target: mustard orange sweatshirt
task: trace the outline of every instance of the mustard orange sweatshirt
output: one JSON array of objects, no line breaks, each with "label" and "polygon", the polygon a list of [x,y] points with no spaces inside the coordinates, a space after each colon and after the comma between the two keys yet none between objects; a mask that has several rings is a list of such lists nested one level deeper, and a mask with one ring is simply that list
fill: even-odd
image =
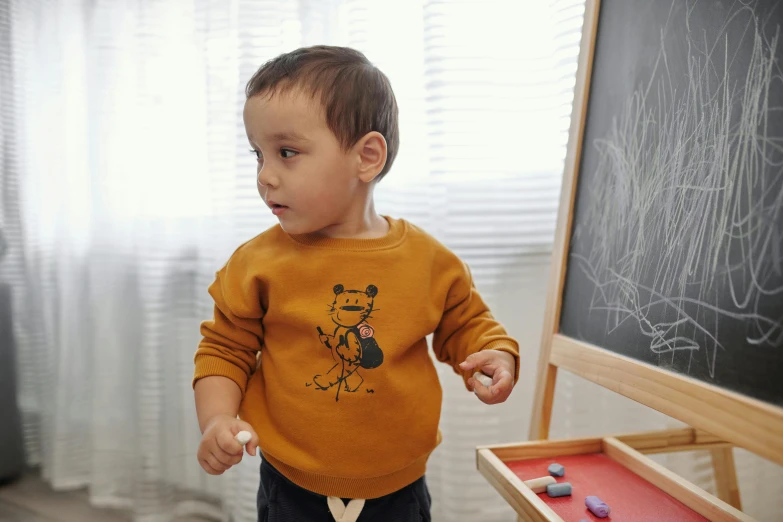
[{"label": "mustard orange sweatshirt", "polygon": [[240,247],[219,272],[209,291],[215,302],[214,318],[201,324],[203,338],[196,353],[194,383],[200,378],[217,375],[233,379],[244,393],[238,416],[252,425],[259,436],[262,455],[296,485],[322,495],[349,498],[374,498],[390,494],[423,476],[428,457],[440,441],[438,427],[443,395],[425,337],[434,332],[433,347],[436,358],[452,366],[466,381],[472,372],[461,372],[457,365],[472,353],[486,349],[504,350],[517,358],[515,382],[519,374],[518,345],[494,319],[474,287],[469,270],[453,253],[420,229],[403,220],[388,218],[390,233],[379,239],[334,239],[311,235],[291,236],[277,225]]}]

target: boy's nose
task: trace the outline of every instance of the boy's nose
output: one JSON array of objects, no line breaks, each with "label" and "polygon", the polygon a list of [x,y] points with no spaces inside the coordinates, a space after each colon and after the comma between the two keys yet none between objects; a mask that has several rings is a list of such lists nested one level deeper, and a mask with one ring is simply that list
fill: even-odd
[{"label": "boy's nose", "polygon": [[279,185],[279,179],[269,167],[265,166],[259,170],[257,177],[257,184],[260,190],[262,186],[266,186],[270,187],[275,188]]}]

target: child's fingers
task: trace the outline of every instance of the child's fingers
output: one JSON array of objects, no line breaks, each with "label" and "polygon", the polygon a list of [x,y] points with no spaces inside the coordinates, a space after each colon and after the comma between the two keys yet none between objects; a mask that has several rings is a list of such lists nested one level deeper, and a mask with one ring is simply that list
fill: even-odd
[{"label": "child's fingers", "polygon": [[493,387],[492,394],[492,404],[499,404],[506,401],[511,393],[511,387],[499,387],[497,388]]},{"label": "child's fingers", "polygon": [[499,367],[499,362],[496,350],[483,350],[469,355],[463,362],[459,364],[460,369],[464,371],[469,371],[471,370],[480,371],[488,375],[492,375]]},{"label": "child's fingers", "polygon": [[486,358],[486,354],[481,352],[477,352],[469,355],[463,362],[459,364],[460,369],[464,371],[471,370],[475,368],[480,368]]},{"label": "child's fingers", "polygon": [[488,387],[483,385],[479,380],[472,378],[469,379],[469,385],[473,387],[474,392],[481,401],[487,404],[497,404],[505,401],[510,394],[513,387],[513,376],[506,370],[498,370],[493,376],[493,383]]},{"label": "child's fingers", "polygon": [[242,461],[243,453],[236,455],[229,454],[221,451],[214,454],[224,464],[230,467],[235,465]]},{"label": "child's fingers", "polygon": [[471,384],[475,395],[483,402],[490,404],[492,399],[492,394],[489,387],[484,386],[479,380],[470,377],[469,382],[472,381]]},{"label": "child's fingers", "polygon": [[233,430],[223,430],[217,434],[216,441],[218,448],[229,455],[242,455],[243,451],[243,448],[241,444],[234,439],[236,433],[233,433]]},{"label": "child's fingers", "polygon": [[259,438],[255,431],[250,430],[251,436],[251,440],[247,443],[245,447],[248,454],[252,456],[256,456],[256,450],[258,446],[259,442]]},{"label": "child's fingers", "polygon": [[489,388],[491,400],[486,403],[490,404],[496,404],[504,402],[510,394],[513,387],[513,378],[507,370],[500,370],[495,372],[493,379],[493,383]]},{"label": "child's fingers", "polygon": [[241,453],[237,455],[225,452],[219,448],[215,448],[211,453],[215,458],[218,462],[227,468],[237,464],[241,461],[243,454]]},{"label": "child's fingers", "polygon": [[[251,437],[249,441],[244,444],[244,448],[250,456],[255,456],[259,440],[258,436],[250,424],[243,421],[238,421],[233,427],[232,431],[235,437],[242,431],[249,433]],[[243,444],[237,443],[241,446]]]},{"label": "child's fingers", "polygon": [[502,391],[506,391],[510,392],[513,387],[514,382],[513,379],[513,375],[506,369],[496,371],[493,377],[493,383],[491,386],[492,389],[497,390],[496,394]]},{"label": "child's fingers", "polygon": [[256,448],[258,448],[258,436],[254,430],[248,426],[248,429],[244,430],[245,434],[251,438],[245,443],[245,447],[248,455],[256,456]]},{"label": "child's fingers", "polygon": [[225,472],[230,466],[226,465],[219,461],[219,459],[213,454],[209,454],[205,460],[209,467],[213,470],[213,474],[221,474]]},{"label": "child's fingers", "polygon": [[208,474],[213,475],[219,475],[223,473],[219,471],[212,467],[206,459],[200,459],[199,462],[201,466]]}]

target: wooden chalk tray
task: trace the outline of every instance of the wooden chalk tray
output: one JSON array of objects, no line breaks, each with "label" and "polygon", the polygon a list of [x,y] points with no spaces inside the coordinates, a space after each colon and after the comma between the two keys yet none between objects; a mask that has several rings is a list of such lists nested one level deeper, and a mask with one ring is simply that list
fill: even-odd
[{"label": "wooden chalk tray", "polygon": [[[545,522],[577,522],[581,520],[600,521],[585,508],[585,496],[595,495],[609,505],[612,511],[607,520],[643,522],[683,521],[753,521],[751,517],[671,472],[643,454],[730,447],[726,442],[693,429],[681,429],[619,436],[560,440],[544,440],[502,445],[477,447],[477,468],[516,511],[520,521]],[[556,462],[565,466],[565,476],[556,480],[573,484],[573,494],[569,497],[549,498],[546,493],[536,494],[525,485],[524,481],[548,475],[547,467]]]}]

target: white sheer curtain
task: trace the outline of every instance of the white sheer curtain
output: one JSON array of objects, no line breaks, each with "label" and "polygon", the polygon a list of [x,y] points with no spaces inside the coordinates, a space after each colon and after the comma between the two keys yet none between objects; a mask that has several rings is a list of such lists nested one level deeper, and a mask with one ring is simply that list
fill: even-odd
[{"label": "white sheer curtain", "polygon": [[[553,229],[566,140],[583,7],[581,0],[514,1],[356,0],[7,0],[0,2],[0,29],[11,33],[0,53],[2,111],[2,225],[12,247],[0,274],[14,284],[20,389],[28,457],[56,489],[88,486],[92,503],[131,508],[137,521],[166,521],[190,513],[245,522],[254,520],[258,461],[250,458],[219,479],[202,473],[194,457],[199,439],[190,383],[199,322],[212,312],[206,289],[216,270],[236,245],[274,223],[259,202],[241,120],[244,83],[260,64],[282,52],[317,43],[351,45],[363,51],[391,78],[401,109],[402,147],[395,166],[377,191],[379,209],[427,228],[470,263],[482,292],[523,348],[521,381],[510,402],[490,409],[468,394],[448,367],[439,367],[445,392],[442,425],[445,441],[432,458],[428,473],[436,521],[513,521],[512,511],[475,470],[474,446],[526,438]],[[588,383],[563,375],[559,381],[553,436],[662,427],[667,420]],[[743,456],[740,464],[749,512],[772,521],[780,511],[780,489],[779,468]],[[678,461],[682,470],[710,488],[702,457]],[[764,486],[757,476],[777,483]]]}]

